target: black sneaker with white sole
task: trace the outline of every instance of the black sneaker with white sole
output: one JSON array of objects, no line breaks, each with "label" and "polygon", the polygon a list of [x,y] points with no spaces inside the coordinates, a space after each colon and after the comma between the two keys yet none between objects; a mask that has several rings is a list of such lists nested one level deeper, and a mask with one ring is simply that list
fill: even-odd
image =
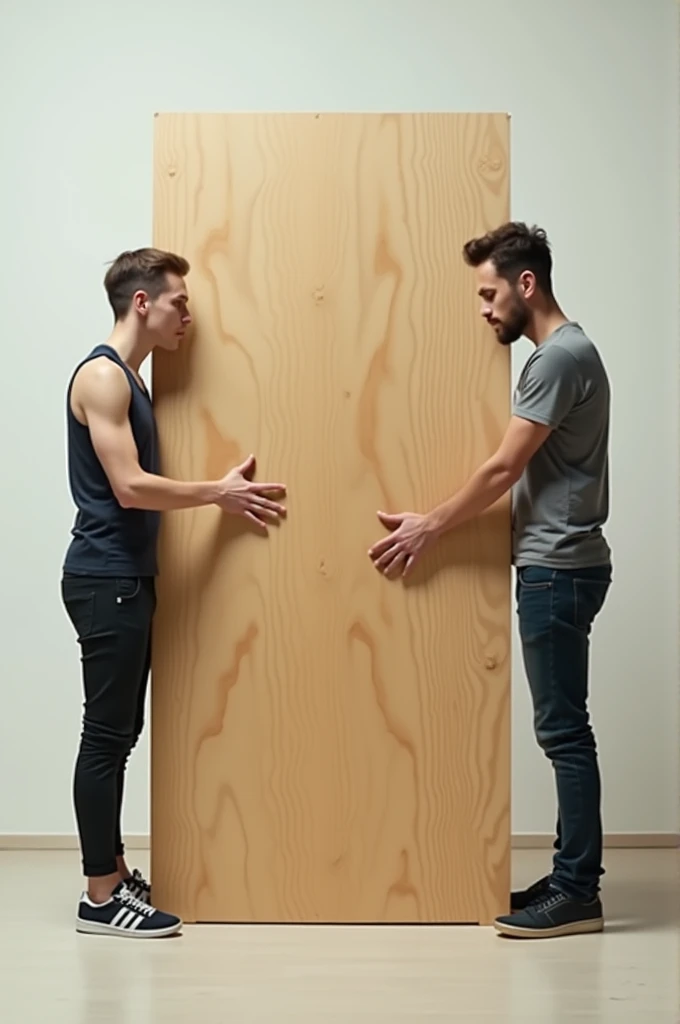
[{"label": "black sneaker with white sole", "polygon": [[114,889],[111,898],[104,904],[94,904],[85,892],[81,897],[77,913],[76,930],[81,933],[103,935],[114,935],[132,938],[159,938],[173,935],[180,931],[183,922],[178,917],[161,912],[134,896],[122,881]]},{"label": "black sneaker with white sole", "polygon": [[603,909],[599,896],[587,901],[574,900],[551,886],[546,895],[538,897],[523,910],[496,919],[495,924],[496,931],[501,935],[513,938],[550,938],[603,931],[604,926]]},{"label": "black sneaker with white sole", "polygon": [[520,911],[525,909],[538,898],[546,895],[550,888],[551,875],[547,875],[536,882],[524,890],[512,891],[510,906],[512,912]]},{"label": "black sneaker with white sole", "polygon": [[145,903],[150,904],[151,900],[151,889],[150,885],[138,869],[134,869],[132,875],[128,878],[124,879],[124,884],[135,897]]}]

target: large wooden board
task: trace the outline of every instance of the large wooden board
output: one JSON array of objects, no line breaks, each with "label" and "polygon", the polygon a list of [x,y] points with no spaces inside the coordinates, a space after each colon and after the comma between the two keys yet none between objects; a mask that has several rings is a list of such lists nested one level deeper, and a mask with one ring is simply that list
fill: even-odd
[{"label": "large wooden board", "polygon": [[407,586],[380,577],[366,553],[383,531],[375,511],[424,510],[451,493],[497,445],[509,417],[509,356],[480,320],[473,276],[460,257],[464,240],[508,218],[508,118],[504,115],[334,115],[312,114],[164,115],[156,117],[154,244],[183,253],[193,264],[188,280],[197,329],[181,353],[154,356],[153,382],[165,473],[184,479],[217,477],[252,451],[258,458],[258,477],[287,483],[289,520],[265,540],[212,508],[168,514],[164,519],[152,680],[152,871],[155,903],[192,921],[369,922],[487,922],[507,908],[509,881],[509,720],[510,679],[509,506],[506,501],[447,539]]}]

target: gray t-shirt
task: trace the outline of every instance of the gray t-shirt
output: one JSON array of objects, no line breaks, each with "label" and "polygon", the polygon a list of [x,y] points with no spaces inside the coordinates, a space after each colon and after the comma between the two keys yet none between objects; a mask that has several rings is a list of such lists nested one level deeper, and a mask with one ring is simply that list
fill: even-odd
[{"label": "gray t-shirt", "polygon": [[514,397],[514,415],[555,428],[531,460],[513,490],[513,560],[517,566],[539,565],[555,568],[573,569],[611,564],[611,552],[602,530],[609,511],[608,446],[610,403],[610,389],[606,372],[596,348],[577,323],[569,322],[555,330],[547,340],[538,346],[523,368]]}]

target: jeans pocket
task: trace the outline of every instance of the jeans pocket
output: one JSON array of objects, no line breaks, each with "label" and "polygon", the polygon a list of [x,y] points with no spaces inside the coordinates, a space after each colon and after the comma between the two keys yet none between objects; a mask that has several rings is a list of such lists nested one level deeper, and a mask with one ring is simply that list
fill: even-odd
[{"label": "jeans pocket", "polygon": [[518,572],[518,611],[520,636],[524,644],[535,642],[537,638],[545,636],[551,629],[554,599],[554,571],[531,567]]},{"label": "jeans pocket", "polygon": [[141,589],[141,577],[118,577],[115,582],[116,600],[117,604],[122,604],[132,600],[137,597]]},{"label": "jeans pocket", "polygon": [[548,590],[553,586],[555,578],[555,570],[538,566],[526,566],[518,569],[517,575],[520,588],[527,590]]}]

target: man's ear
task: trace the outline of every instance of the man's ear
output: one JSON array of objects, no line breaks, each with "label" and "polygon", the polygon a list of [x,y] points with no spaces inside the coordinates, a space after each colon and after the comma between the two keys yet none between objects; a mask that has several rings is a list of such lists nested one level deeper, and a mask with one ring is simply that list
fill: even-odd
[{"label": "man's ear", "polygon": [[535,294],[537,285],[535,276],[533,272],[529,270],[525,270],[521,274],[518,280],[518,285],[521,293],[524,299],[528,300]]},{"label": "man's ear", "polygon": [[139,290],[133,295],[132,305],[136,312],[144,316],[148,313],[149,305],[149,296],[145,291]]}]

